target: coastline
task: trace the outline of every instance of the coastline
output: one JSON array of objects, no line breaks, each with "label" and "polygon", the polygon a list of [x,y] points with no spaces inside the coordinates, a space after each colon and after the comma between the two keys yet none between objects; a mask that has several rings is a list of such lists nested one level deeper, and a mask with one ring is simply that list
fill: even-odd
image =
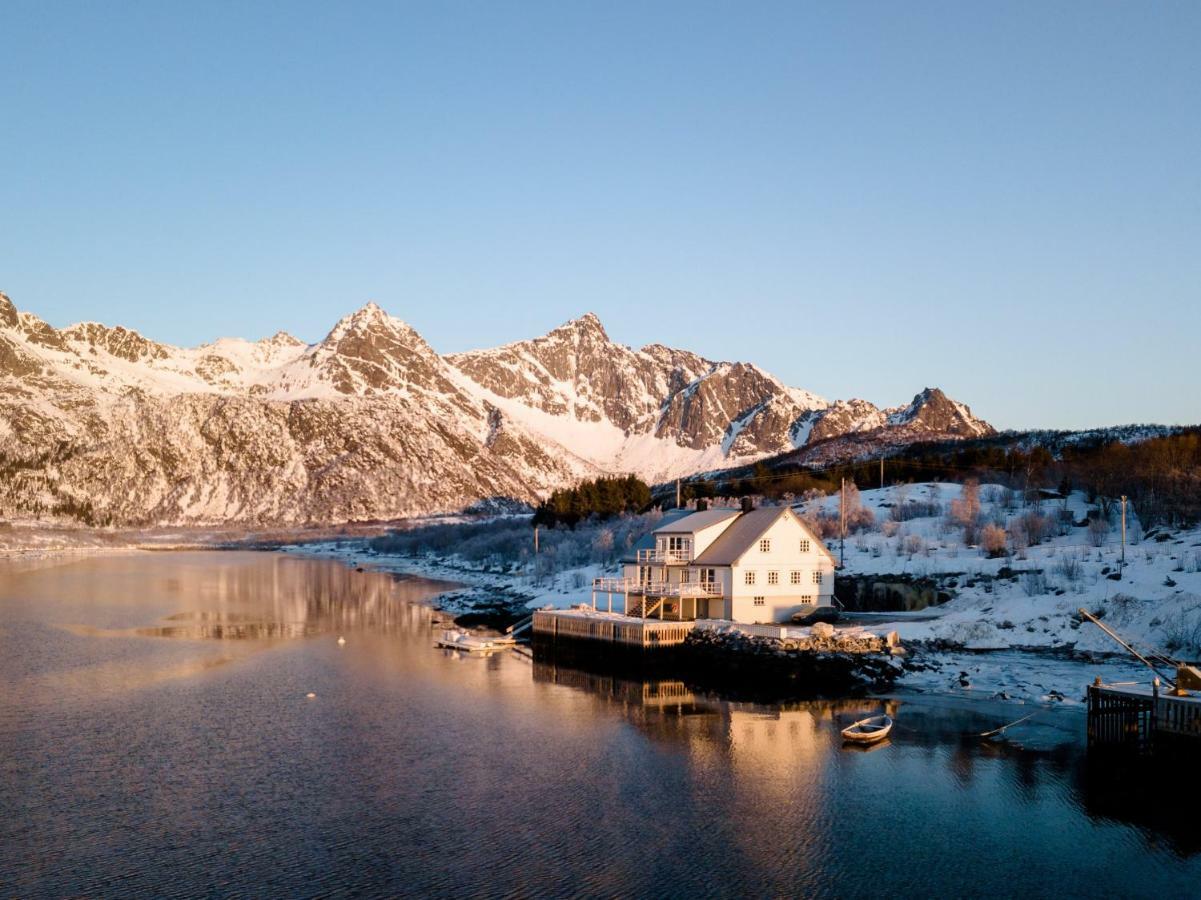
[{"label": "coastline", "polygon": [[[561,609],[588,600],[589,590],[555,583],[534,587],[522,576],[459,564],[451,560],[377,554],[366,546],[366,540],[389,529],[387,522],[360,525],[261,532],[239,529],[162,529],[110,532],[77,529],[13,527],[0,539],[0,559],[15,565],[57,564],[92,555],[234,550],[268,551],[328,560],[398,576],[424,577],[449,583],[453,586],[429,599],[430,606],[462,626],[497,632],[534,609],[550,605]],[[894,689],[900,697],[908,693],[981,703],[990,701],[1020,706],[1083,708],[1085,686],[1098,676],[1108,682],[1150,680],[1143,666],[1116,654],[1076,652],[1066,648],[1001,646],[955,646],[925,638],[931,618],[882,614],[871,621],[872,629],[899,631],[908,653]],[[942,610],[932,620],[943,618]]]},{"label": "coastline", "polygon": [[[1077,654],[1061,649],[1030,647],[956,648],[917,639],[906,640],[902,639],[908,654],[894,688],[878,696],[938,696],[955,702],[1083,711],[1086,685],[1101,676],[1105,681],[1147,681],[1146,669],[1118,655],[1097,653]],[[560,607],[572,605],[576,591],[540,592],[521,586],[513,575],[486,572],[433,559],[379,555],[352,541],[279,546],[271,550],[331,560],[350,566],[390,573],[453,581],[463,585],[430,598],[433,608],[453,616],[465,626],[488,625],[469,617],[480,612],[481,605],[514,610],[540,608],[549,597]],[[894,620],[873,622],[873,628],[888,630],[905,624],[903,616]]]}]

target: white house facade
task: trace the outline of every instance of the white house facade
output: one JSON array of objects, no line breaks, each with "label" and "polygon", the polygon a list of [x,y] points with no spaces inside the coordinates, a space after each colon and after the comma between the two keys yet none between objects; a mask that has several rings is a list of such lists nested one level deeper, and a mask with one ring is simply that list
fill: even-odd
[{"label": "white house facade", "polygon": [[724,619],[742,623],[777,623],[789,621],[795,614],[833,603],[835,558],[790,507],[771,507],[750,510],[718,509],[671,515],[634,549],[633,554],[623,562],[622,578],[594,581],[594,605],[629,615],[681,620]]}]

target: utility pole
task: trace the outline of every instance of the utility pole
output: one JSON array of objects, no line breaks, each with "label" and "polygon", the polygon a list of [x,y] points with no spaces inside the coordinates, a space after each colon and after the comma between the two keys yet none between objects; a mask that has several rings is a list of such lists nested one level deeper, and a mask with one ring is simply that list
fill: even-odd
[{"label": "utility pole", "polygon": [[536,556],[539,552],[539,526],[535,525],[534,530],[534,550]]},{"label": "utility pole", "polygon": [[881,455],[880,462],[880,488],[883,489],[884,487],[884,459]]},{"label": "utility pole", "polygon": [[841,480],[840,495],[840,552],[839,569],[843,568],[844,564],[845,552],[846,516],[846,480],[844,476]]},{"label": "utility pole", "polygon": [[1119,570],[1120,578],[1124,573],[1125,550],[1126,542],[1126,518],[1127,496],[1122,494],[1121,498],[1121,560]]},{"label": "utility pole", "polygon": [[678,510],[681,506],[681,480],[677,477],[676,484],[676,507]]}]

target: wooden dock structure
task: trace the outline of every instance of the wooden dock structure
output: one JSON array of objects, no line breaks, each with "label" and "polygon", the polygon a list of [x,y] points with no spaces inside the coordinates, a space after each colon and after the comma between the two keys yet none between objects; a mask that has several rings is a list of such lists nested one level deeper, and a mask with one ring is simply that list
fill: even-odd
[{"label": "wooden dock structure", "polygon": [[696,625],[695,621],[679,621],[639,618],[589,609],[539,610],[533,613],[533,632],[536,637],[555,639],[561,638],[604,642],[645,649],[669,647],[681,645]]},{"label": "wooden dock structure", "polygon": [[658,619],[585,608],[537,610],[532,614],[532,628],[535,636],[546,638],[565,638],[613,643],[643,649],[670,647],[682,644],[692,630],[719,630],[732,628],[752,636],[781,639],[787,636],[791,626],[783,624],[751,624],[709,619],[682,620]]},{"label": "wooden dock structure", "polygon": [[1201,747],[1201,694],[1191,693],[1180,695],[1160,690],[1158,685],[1108,685],[1098,684],[1089,685],[1087,731],[1089,748],[1123,749],[1136,754],[1149,754],[1161,749],[1176,747],[1194,752]]}]

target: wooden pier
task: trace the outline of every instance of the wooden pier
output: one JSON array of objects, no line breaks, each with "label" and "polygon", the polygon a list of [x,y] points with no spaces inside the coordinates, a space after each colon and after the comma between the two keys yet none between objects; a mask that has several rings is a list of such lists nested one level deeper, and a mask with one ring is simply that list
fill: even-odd
[{"label": "wooden pier", "polygon": [[681,645],[696,625],[695,621],[680,621],[645,619],[590,609],[573,609],[569,610],[538,610],[533,613],[533,632],[536,637],[555,639],[559,638],[598,641],[645,649],[668,647]]},{"label": "wooden pier", "polygon": [[1194,752],[1201,747],[1201,695],[1193,693],[1178,695],[1160,690],[1154,685],[1113,685],[1095,684],[1088,687],[1088,719],[1087,730],[1089,747],[1122,749],[1138,754],[1149,754],[1158,750],[1174,747]]}]

